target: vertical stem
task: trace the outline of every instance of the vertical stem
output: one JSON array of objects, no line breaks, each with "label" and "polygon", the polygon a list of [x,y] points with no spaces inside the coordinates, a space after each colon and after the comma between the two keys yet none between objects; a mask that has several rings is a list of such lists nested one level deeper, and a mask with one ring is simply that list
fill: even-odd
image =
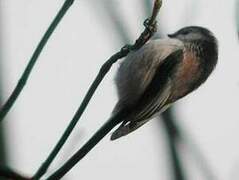
[{"label": "vertical stem", "polygon": [[7,161],[6,160],[7,157],[5,143],[4,128],[2,124],[0,124],[0,165],[5,166]]},{"label": "vertical stem", "polygon": [[1,109],[0,112],[0,121],[2,121],[9,111],[15,102],[22,91],[26,83],[35,64],[38,58],[44,47],[48,41],[50,37],[61,20],[71,5],[73,4],[74,0],[66,0],[62,7],[56,16],[39,43],[32,56],[20,79],[17,84],[17,85],[8,99]]},{"label": "vertical stem", "polygon": [[186,180],[186,177],[181,160],[180,159],[180,155],[178,150],[177,145],[181,136],[179,129],[176,125],[176,122],[173,120],[175,119],[173,116],[172,109],[168,109],[168,110],[164,112],[162,121],[165,127],[165,130],[167,134],[168,143],[168,147],[170,154],[172,165],[174,177],[175,180]]},{"label": "vertical stem", "polygon": [[183,167],[181,162],[179,154],[178,149],[175,142],[171,139],[169,137],[170,141],[167,143],[169,143],[169,147],[170,155],[171,159],[174,178],[176,180],[186,180],[186,177],[183,171]]}]

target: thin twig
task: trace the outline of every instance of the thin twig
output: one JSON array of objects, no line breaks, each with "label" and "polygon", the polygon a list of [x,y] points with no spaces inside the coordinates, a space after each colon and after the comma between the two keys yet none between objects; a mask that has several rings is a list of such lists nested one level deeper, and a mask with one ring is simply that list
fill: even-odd
[{"label": "thin twig", "polygon": [[[66,132],[64,133],[67,137],[63,135],[61,139],[58,144],[64,143],[70,132],[71,132],[85,109],[88,103],[95,91],[98,86],[112,66],[115,62],[121,58],[126,57],[129,52],[133,50],[137,50],[143,46],[152,36],[156,30],[156,18],[162,3],[162,0],[155,0],[154,7],[152,15],[150,19],[146,20],[144,24],[146,28],[140,36],[136,41],[134,45],[128,45],[124,46],[121,50],[112,56],[102,67],[95,80],[88,91],[81,105],[75,115],[73,119],[68,127]],[[59,179],[65,175],[68,171],[88,153],[114,126],[116,126],[120,121],[122,119],[117,116],[107,122],[81,149],[77,152],[59,169],[47,179]],[[57,154],[51,154],[55,156]]]},{"label": "thin twig", "polygon": [[204,154],[200,148],[200,146],[196,143],[194,139],[190,138],[193,136],[189,133],[191,132],[186,132],[181,129],[177,129],[181,131],[181,137],[180,139],[185,147],[186,147],[190,154],[193,156],[194,160],[203,174],[204,174],[205,180],[218,180],[219,178],[215,173],[207,159]]},{"label": "thin twig", "polygon": [[[169,142],[168,140],[169,145],[169,149],[170,157],[173,159],[171,159],[173,172],[174,180],[186,180],[186,176],[184,172],[184,169],[180,157],[181,157],[180,154],[179,150],[177,146],[177,144],[174,140],[169,137]],[[169,133],[168,135],[170,136]]]},{"label": "thin twig", "polygon": [[172,109],[170,109],[165,112],[164,113],[163,118],[159,120],[161,121],[162,120],[167,136],[168,145],[169,153],[171,160],[171,166],[173,170],[173,172],[174,180],[184,180],[186,179],[186,175],[180,158],[181,157],[180,154],[178,146],[179,141],[185,139],[182,139],[182,136],[179,127],[178,127],[174,117],[173,116]]},{"label": "thin twig", "polygon": [[[178,150],[179,148],[178,146],[179,144],[185,147],[193,157],[195,162],[199,165],[200,169],[204,175],[204,178],[208,180],[217,180],[218,178],[211,167],[197,143],[195,143],[195,140],[191,138],[191,134],[182,127],[177,124],[175,120],[175,117],[173,117],[174,113],[170,112],[172,109],[167,110],[169,111],[164,112],[163,123],[167,132],[169,143],[169,148],[172,148],[170,154],[172,158],[172,163],[174,170],[174,174],[175,180],[185,180],[186,178],[186,174],[182,165],[181,165],[181,169],[179,165],[179,164],[182,164],[180,158],[181,155]],[[172,142],[175,144],[171,144],[170,142]],[[173,149],[173,148],[178,148],[174,150]],[[175,157],[175,155],[177,156],[179,157]],[[161,118],[160,121],[161,123]]]},{"label": "thin twig", "polygon": [[35,64],[39,56],[47,42],[57,26],[72,4],[73,4],[74,0],[66,0],[62,7],[45,33],[34,52],[30,60],[21,77],[17,84],[17,85],[8,99],[1,109],[0,112],[0,121],[2,121],[9,111],[19,96],[23,89],[26,83]]},{"label": "thin twig", "polygon": [[4,166],[0,166],[0,180],[2,176],[2,178],[5,178],[13,180],[30,180],[30,178],[25,177],[19,174],[8,168]]}]

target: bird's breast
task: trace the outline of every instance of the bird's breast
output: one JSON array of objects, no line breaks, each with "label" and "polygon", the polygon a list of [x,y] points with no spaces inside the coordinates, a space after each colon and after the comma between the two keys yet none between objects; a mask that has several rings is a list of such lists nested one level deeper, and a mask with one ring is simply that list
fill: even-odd
[{"label": "bird's breast", "polygon": [[191,51],[184,51],[183,59],[179,63],[175,69],[174,73],[172,77],[173,86],[171,95],[170,100],[173,102],[189,93],[193,90],[192,87],[195,82],[199,79],[201,73],[200,68],[200,61],[199,61],[197,56]]}]

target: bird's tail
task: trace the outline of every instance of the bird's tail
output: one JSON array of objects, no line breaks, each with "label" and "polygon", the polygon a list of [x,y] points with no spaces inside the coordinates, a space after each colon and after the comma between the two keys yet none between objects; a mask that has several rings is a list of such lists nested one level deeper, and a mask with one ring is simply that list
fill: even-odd
[{"label": "bird's tail", "polygon": [[113,114],[103,125],[90,139],[89,141],[95,141],[96,139],[97,136],[99,140],[97,143],[106,135],[116,126],[120,123],[124,121],[123,120],[127,117],[128,112],[124,110],[120,111],[117,111],[119,112]]},{"label": "bird's tail", "polygon": [[139,122],[137,122],[131,121],[133,122],[128,121],[128,123],[124,123],[124,122],[113,132],[111,136],[111,140],[115,140],[123,136],[125,136],[134,131],[140,127],[148,121],[148,118],[147,120]]}]

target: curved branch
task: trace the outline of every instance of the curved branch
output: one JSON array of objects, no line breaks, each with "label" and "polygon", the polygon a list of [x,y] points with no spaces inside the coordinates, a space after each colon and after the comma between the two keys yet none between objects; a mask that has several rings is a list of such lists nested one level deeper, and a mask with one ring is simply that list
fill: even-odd
[{"label": "curved branch", "polygon": [[30,178],[24,177],[21,175],[6,167],[0,166],[0,177],[14,180],[30,180]]},{"label": "curved branch", "polygon": [[0,122],[2,121],[9,111],[19,96],[23,89],[26,83],[35,64],[39,56],[49,39],[52,34],[63,17],[72,4],[73,4],[74,0],[66,0],[62,7],[45,33],[34,52],[30,60],[21,77],[17,84],[17,85],[8,99],[1,109],[0,112]]},{"label": "curved branch", "polygon": [[172,179],[179,180],[184,180],[186,179],[186,175],[184,167],[182,162],[181,161],[181,157],[180,152],[178,146],[178,144],[180,140],[184,140],[182,137],[180,130],[180,129],[175,121],[175,119],[173,115],[172,109],[169,109],[162,114],[162,118],[161,120],[160,118],[160,123],[162,119],[162,121],[162,122],[165,128],[164,127],[167,136],[168,148],[169,155],[171,159],[171,165],[173,173],[174,178]]}]

